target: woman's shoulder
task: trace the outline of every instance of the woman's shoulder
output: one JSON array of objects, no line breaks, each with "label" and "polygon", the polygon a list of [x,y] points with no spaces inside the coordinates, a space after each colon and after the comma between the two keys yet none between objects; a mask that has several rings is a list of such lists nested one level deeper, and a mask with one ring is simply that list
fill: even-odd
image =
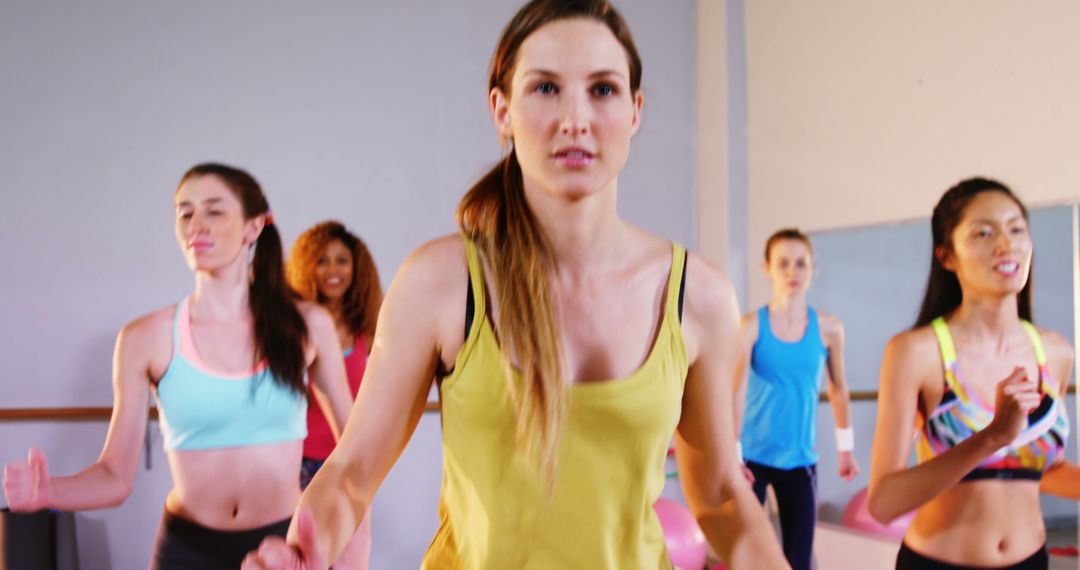
[{"label": "woman's shoulder", "polygon": [[308,327],[316,326],[329,327],[333,330],[334,324],[333,317],[328,309],[318,303],[306,300],[297,300],[296,305],[298,310]]},{"label": "woman's shoulder", "polygon": [[844,327],[842,321],[834,314],[815,309],[818,321],[819,328],[822,335],[827,338],[831,338],[842,337],[844,333]]},{"label": "woman's shoulder", "polygon": [[451,233],[429,240],[411,252],[407,258],[406,263],[418,264],[424,267],[432,268],[460,266],[466,262],[466,239],[461,233]]},{"label": "woman's shoulder", "polygon": [[1044,347],[1047,358],[1050,362],[1055,362],[1066,363],[1071,367],[1075,352],[1072,344],[1062,335],[1058,332],[1040,327],[1036,327]]},{"label": "woman's shoulder", "polygon": [[173,330],[178,304],[172,304],[142,315],[126,323],[121,329],[118,336],[118,343],[123,346],[145,351],[162,348],[171,350]]},{"label": "woman's shoulder", "polygon": [[430,240],[412,251],[401,264],[394,277],[384,304],[394,307],[406,308],[411,313],[420,312],[435,321],[444,321],[444,317],[453,316],[464,311],[468,281],[468,265],[464,237],[455,233]]},{"label": "woman's shoulder", "polygon": [[934,356],[939,350],[938,343],[935,333],[930,325],[922,325],[909,330],[905,330],[893,336],[886,345],[886,352],[898,357],[905,358]]},{"label": "woman's shoulder", "polygon": [[453,233],[430,240],[414,250],[407,256],[397,274],[395,281],[406,279],[434,293],[441,291],[448,285],[460,283],[461,287],[465,287],[468,268],[465,237],[458,233]]},{"label": "woman's shoulder", "polygon": [[696,252],[689,251],[687,258],[685,288],[685,302],[686,312],[700,315],[707,318],[718,317],[726,318],[733,313],[737,317],[738,311],[734,289],[730,280],[719,264]]}]

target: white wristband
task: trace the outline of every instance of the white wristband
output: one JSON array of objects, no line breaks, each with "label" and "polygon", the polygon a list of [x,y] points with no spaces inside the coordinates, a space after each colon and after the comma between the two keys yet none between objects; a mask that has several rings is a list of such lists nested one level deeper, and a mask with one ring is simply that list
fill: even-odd
[{"label": "white wristband", "polygon": [[854,433],[853,428],[848,427],[846,428],[838,428],[835,430],[837,450],[841,452],[850,452],[854,450]]},{"label": "white wristband", "polygon": [[743,452],[741,442],[737,440],[736,445],[736,453],[737,459],[740,464],[744,463]]}]

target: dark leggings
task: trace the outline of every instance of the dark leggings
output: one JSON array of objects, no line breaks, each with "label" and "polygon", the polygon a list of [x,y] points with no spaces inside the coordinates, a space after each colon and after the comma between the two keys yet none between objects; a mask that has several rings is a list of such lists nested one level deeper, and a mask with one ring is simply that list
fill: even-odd
[{"label": "dark leggings", "polygon": [[816,464],[787,470],[774,468],[749,461],[747,466],[754,475],[753,489],[759,501],[764,503],[767,487],[771,485],[777,498],[784,554],[793,570],[810,570],[816,517]]},{"label": "dark leggings", "polygon": [[325,459],[312,459],[304,456],[301,463],[300,482],[301,491],[302,490],[306,489],[314,477],[317,472],[325,462]]},{"label": "dark leggings", "polygon": [[[936,560],[918,553],[910,549],[904,542],[898,553],[896,565],[896,570],[977,570],[981,569],[992,570],[985,567],[977,567],[957,565]],[[1002,567],[995,567],[995,570],[1047,570],[1049,566],[1049,558],[1045,546],[1026,559],[1013,565]]]},{"label": "dark leggings", "polygon": [[264,538],[270,536],[285,537],[290,523],[288,519],[250,530],[230,531],[212,529],[166,512],[160,523],[150,566],[150,570],[193,570],[198,569],[221,570],[236,570],[249,552],[258,548]]}]

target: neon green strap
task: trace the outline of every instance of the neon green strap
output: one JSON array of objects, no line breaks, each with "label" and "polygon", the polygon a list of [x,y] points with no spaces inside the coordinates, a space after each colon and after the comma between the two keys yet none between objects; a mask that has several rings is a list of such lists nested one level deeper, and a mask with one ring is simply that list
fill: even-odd
[{"label": "neon green strap", "polygon": [[948,327],[943,317],[939,317],[932,321],[932,327],[938,341],[945,368],[948,368],[957,358],[955,347]]},{"label": "neon green strap", "polygon": [[1029,322],[1023,319],[1022,324],[1027,332],[1031,340],[1036,357],[1038,365],[1041,366],[1045,365],[1047,360],[1044,348],[1039,334],[1035,327]]}]

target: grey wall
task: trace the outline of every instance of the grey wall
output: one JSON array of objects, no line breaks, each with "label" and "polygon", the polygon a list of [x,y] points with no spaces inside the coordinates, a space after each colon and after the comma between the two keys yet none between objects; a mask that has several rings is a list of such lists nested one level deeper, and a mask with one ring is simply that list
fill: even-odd
[{"label": "grey wall", "polygon": [[[196,161],[219,160],[249,168],[264,186],[288,245],[306,226],[329,217],[341,219],[368,241],[386,285],[405,254],[426,240],[454,229],[453,209],[466,188],[501,154],[486,109],[486,68],[499,31],[519,3],[502,0],[422,0],[301,3],[274,1],[151,3],[127,0],[86,3],[70,0],[6,0],[0,4],[0,239],[0,313],[0,334],[6,378],[0,385],[0,407],[109,406],[111,353],[116,332],[126,321],[189,294],[193,282],[172,236],[172,193],[179,175]],[[644,61],[645,115],[620,186],[620,210],[630,221],[693,246],[696,240],[693,209],[694,2],[618,1],[635,34]],[[375,569],[416,565],[434,531],[441,460],[437,416],[427,416],[375,502]],[[140,470],[135,494],[119,509],[79,515],[80,555],[87,568],[144,568],[169,478],[154,425],[150,470]],[[104,439],[105,423],[0,423],[0,463],[22,455],[30,444],[43,446],[55,473],[71,473],[95,459]]]},{"label": "grey wall", "polygon": [[[886,343],[895,334],[911,326],[916,318],[926,282],[931,248],[931,235],[928,219],[897,224],[812,233],[818,273],[808,295],[809,301],[816,307],[835,314],[844,322],[846,331],[845,356],[850,390],[877,391],[881,357]],[[1070,341],[1074,341],[1074,322],[1073,264],[1076,260],[1073,239],[1073,214],[1071,206],[1033,209],[1031,213],[1031,233],[1035,248],[1033,256],[1033,319],[1039,326],[1059,332]],[[857,441],[856,456],[863,470],[854,482],[846,483],[836,475],[836,457],[831,410],[826,402],[818,407],[818,447],[821,453],[819,468],[819,499],[822,518],[835,522],[851,497],[868,483],[870,452],[875,427],[877,402],[853,402],[853,424]],[[1076,524],[1077,502],[1043,496],[1043,515],[1052,524]],[[1076,442],[1069,440],[1067,458],[1076,460]],[[1067,410],[1075,410],[1075,397],[1070,395]]]}]

